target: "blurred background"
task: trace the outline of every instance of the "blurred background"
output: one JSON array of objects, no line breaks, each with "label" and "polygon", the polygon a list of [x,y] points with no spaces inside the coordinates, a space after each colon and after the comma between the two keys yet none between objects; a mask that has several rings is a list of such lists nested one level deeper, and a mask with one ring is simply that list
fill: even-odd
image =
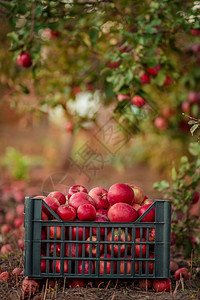
[{"label": "blurred background", "polygon": [[[182,112],[197,120],[199,115],[199,76],[200,51],[198,21],[198,9],[188,1],[184,8],[184,14],[177,14],[177,7],[168,8],[167,4],[144,4],[139,6],[137,2],[132,6],[127,6],[127,1],[116,2],[116,7],[109,4],[102,4],[96,9],[95,4],[86,6],[84,12],[80,7],[53,3],[45,25],[42,21],[42,5],[28,13],[29,4],[16,4],[14,12],[4,5],[1,11],[0,26],[0,70],[0,161],[1,179],[7,181],[11,180],[23,181],[36,188],[38,193],[44,194],[53,190],[64,189],[74,183],[85,185],[89,188],[96,185],[101,185],[107,188],[115,182],[129,182],[141,186],[149,197],[160,197],[159,192],[153,189],[153,183],[164,178],[170,179],[172,166],[178,164],[182,155],[191,155],[188,149],[190,142],[196,140],[191,134],[187,119]],[[31,67],[22,67],[18,59],[21,52],[31,54]],[[171,16],[176,16],[176,23],[168,22],[164,12]],[[68,13],[69,19],[58,19],[61,12]],[[127,21],[123,20],[120,11],[123,11]],[[138,22],[129,19],[132,13]],[[141,98],[133,100],[135,95]],[[34,22],[29,19],[34,15]]]}]

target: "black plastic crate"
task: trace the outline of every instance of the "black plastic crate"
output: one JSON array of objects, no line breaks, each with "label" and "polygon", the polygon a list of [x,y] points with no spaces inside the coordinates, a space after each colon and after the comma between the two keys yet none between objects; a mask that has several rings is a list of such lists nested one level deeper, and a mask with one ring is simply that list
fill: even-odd
[{"label": "black plastic crate", "polygon": [[[170,236],[171,214],[171,205],[170,201],[160,200],[156,200],[142,216],[132,223],[108,222],[70,222],[62,221],[48,206],[42,199],[36,199],[27,197],[25,201],[25,245],[24,268],[24,275],[35,278],[52,277],[87,278],[168,278],[170,271]],[[42,204],[46,207],[57,221],[49,220],[41,220]],[[152,209],[155,209],[155,222],[141,222],[142,218]],[[96,240],[91,239],[96,232]],[[93,253],[93,247],[97,249]],[[113,240],[118,237],[118,241]],[[139,237],[136,242],[137,235]],[[143,240],[145,235],[146,240]]]}]

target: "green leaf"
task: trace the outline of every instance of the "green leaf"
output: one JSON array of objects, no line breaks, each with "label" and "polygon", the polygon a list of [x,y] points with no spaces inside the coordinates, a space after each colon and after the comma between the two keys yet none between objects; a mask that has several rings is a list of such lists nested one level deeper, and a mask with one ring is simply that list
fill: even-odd
[{"label": "green leaf", "polygon": [[194,143],[190,143],[188,149],[190,153],[194,156],[199,156],[200,154],[200,144],[196,142]]},{"label": "green leaf", "polygon": [[19,38],[16,32],[11,32],[6,35],[15,43],[18,43],[19,42]]},{"label": "green leaf", "polygon": [[190,131],[192,135],[192,137],[195,131],[196,131],[199,126],[199,124],[195,124],[197,125],[193,125],[190,129]]},{"label": "green leaf", "polygon": [[150,24],[152,26],[157,26],[161,24],[161,19],[157,19],[153,20]]},{"label": "green leaf", "polygon": [[176,181],[177,177],[177,173],[175,167],[173,167],[172,170],[172,180],[175,181]]},{"label": "green leaf", "polygon": [[164,69],[162,70],[160,70],[156,78],[156,83],[160,86],[162,86],[166,78],[166,74]]},{"label": "green leaf", "polygon": [[163,180],[159,182],[156,182],[154,183],[153,188],[159,191],[162,191],[169,188],[170,187],[169,182],[165,181],[167,180]]},{"label": "green leaf", "polygon": [[191,120],[187,123],[190,125],[198,124],[197,123],[197,121]]},{"label": "green leaf", "polygon": [[157,33],[157,29],[152,27],[153,26],[149,25],[145,27],[143,31],[146,33],[151,34]]},{"label": "green leaf", "polygon": [[93,28],[89,31],[89,35],[92,48],[96,45],[98,37],[98,29],[97,28]]},{"label": "green leaf", "polygon": [[180,160],[181,164],[185,164],[188,163],[188,159],[187,156],[182,156]]},{"label": "green leaf", "polygon": [[133,74],[131,70],[129,68],[125,74],[125,79],[124,77],[125,84],[129,84],[132,80],[133,78]]},{"label": "green leaf", "polygon": [[142,60],[142,63],[146,64],[149,68],[151,68],[155,67],[158,63],[158,59],[156,58],[151,58],[153,57],[147,58],[144,57]]}]

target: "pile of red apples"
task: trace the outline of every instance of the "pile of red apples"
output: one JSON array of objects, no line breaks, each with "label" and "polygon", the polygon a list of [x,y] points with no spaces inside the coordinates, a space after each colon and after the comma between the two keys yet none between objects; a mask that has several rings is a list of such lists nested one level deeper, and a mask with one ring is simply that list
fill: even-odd
[{"label": "pile of red apples", "polygon": [[[86,221],[95,222],[122,222],[131,223],[137,220],[151,205],[154,201],[145,197],[143,190],[137,186],[129,184],[118,183],[111,186],[108,191],[100,187],[95,187],[88,192],[84,186],[78,185],[70,187],[68,195],[66,196],[59,192],[51,192],[47,197],[39,196],[34,198],[42,198],[47,205],[64,221],[71,221],[82,222]],[[130,258],[125,266],[124,260],[120,258],[120,274],[131,274],[132,246],[131,248],[132,236],[132,232],[131,228],[120,228],[114,228],[113,231],[108,226],[99,228],[100,236],[100,241],[104,241],[116,242],[112,247],[111,243],[107,243],[106,254],[104,257],[104,243],[100,242],[99,249],[100,257],[104,258],[123,257]],[[88,241],[88,243],[84,243],[84,247],[85,257],[96,257],[98,240],[97,235],[97,227],[88,225],[84,227],[78,226],[65,227],[65,238],[64,253],[66,257],[82,257],[82,243],[67,243],[67,241]],[[56,254],[57,260],[52,259],[49,269],[50,272],[60,273],[61,265],[59,258],[61,254],[61,244],[58,240],[62,240],[61,226],[42,226],[42,241],[51,239],[53,243],[42,242],[42,248],[41,257],[49,253],[53,258]],[[146,253],[147,245],[143,242],[148,241],[155,241],[155,228],[149,228],[149,235],[147,238],[147,230],[145,227],[141,232],[139,227],[135,229],[135,257],[145,257],[152,258],[152,262],[149,262],[149,273],[152,274],[154,270],[154,253]],[[96,266],[96,262],[90,262],[84,259],[84,266],[81,261],[78,261],[78,274],[87,274],[95,271]],[[155,218],[155,207],[152,207],[150,211],[142,218],[141,222],[154,222]],[[42,210],[42,220],[49,220],[56,221],[47,207],[43,205]],[[117,262],[112,260],[107,260],[106,267],[106,274],[111,274],[111,264],[113,267],[113,273],[117,273]],[[41,259],[41,272],[46,273],[47,268],[45,259]],[[101,260],[99,270],[100,274],[104,274],[104,260]],[[134,272],[139,274],[139,261],[135,261]],[[64,262],[64,273],[69,271],[67,258]],[[144,260],[142,266],[145,273],[146,263]],[[92,236],[90,233],[90,227],[92,227]],[[47,252],[47,247],[49,247],[49,251]]]},{"label": "pile of red apples", "polygon": [[[84,186],[80,185],[75,185],[69,188],[69,192],[67,196],[59,192],[52,192],[46,197],[42,196],[38,196],[34,198],[42,198],[49,207],[64,221],[89,221],[124,222],[134,222],[149,208],[154,201],[152,199],[148,199],[144,194],[143,190],[139,186],[128,184],[118,183],[111,186],[108,191],[100,187],[95,187],[88,192]],[[155,217],[155,209],[149,212],[142,220],[142,222],[153,222]],[[42,213],[42,219],[47,220],[52,218],[52,215],[47,208],[43,206]]]}]

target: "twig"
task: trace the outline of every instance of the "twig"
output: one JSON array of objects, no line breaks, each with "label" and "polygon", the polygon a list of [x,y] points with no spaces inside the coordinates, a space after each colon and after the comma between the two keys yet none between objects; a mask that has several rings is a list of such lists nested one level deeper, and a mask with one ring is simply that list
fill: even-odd
[{"label": "twig", "polygon": [[66,277],[64,277],[63,289],[63,293],[65,293],[66,280]]},{"label": "twig", "polygon": [[200,120],[191,116],[187,115],[184,113],[181,114],[184,115],[186,117],[187,117],[192,120],[199,122]]},{"label": "twig", "polygon": [[44,299],[44,284],[42,287],[41,295],[41,299]]},{"label": "twig", "polygon": [[107,290],[110,284],[111,280],[109,280],[108,285],[107,283],[106,290]]},{"label": "twig", "polygon": [[180,280],[182,287],[182,291],[184,291],[184,280],[181,272],[180,274]]},{"label": "twig", "polygon": [[175,289],[173,293],[173,300],[176,300],[176,295],[178,288],[180,284],[180,281],[176,281],[176,285]]},{"label": "twig", "polygon": [[48,285],[48,279],[47,277],[45,289],[44,296],[43,300],[47,299],[46,298]]},{"label": "twig", "polygon": [[118,279],[117,278],[116,283],[114,288],[116,289],[118,283]]},{"label": "twig", "polygon": [[112,296],[111,300],[114,300],[115,296],[115,291]]},{"label": "twig", "polygon": [[57,280],[56,279],[55,288],[54,295],[54,299],[58,298],[57,297],[57,295],[58,285]]},{"label": "twig", "polygon": [[189,279],[190,280],[191,280],[192,274],[193,261],[194,251],[192,248],[191,255],[191,269],[190,273],[191,271],[191,275]]}]

